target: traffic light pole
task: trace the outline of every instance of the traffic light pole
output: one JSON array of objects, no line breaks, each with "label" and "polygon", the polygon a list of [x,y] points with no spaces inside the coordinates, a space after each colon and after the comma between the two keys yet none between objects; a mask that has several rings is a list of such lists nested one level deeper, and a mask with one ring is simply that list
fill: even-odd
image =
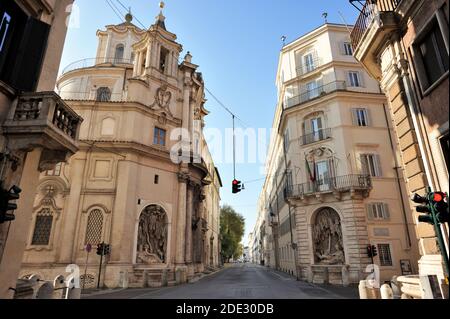
[{"label": "traffic light pole", "polygon": [[437,217],[437,212],[434,206],[432,204],[431,207],[431,213],[436,234],[438,241],[441,254],[444,260],[445,265],[447,274],[446,279],[448,283],[448,277],[450,273],[449,268],[449,259],[446,250],[446,248],[443,236],[440,225],[440,223]]},{"label": "traffic light pole", "polygon": [[100,289],[100,283],[102,268],[103,257],[105,249],[105,245],[106,244],[102,243],[102,249],[100,257],[99,273],[98,278],[97,289]]}]

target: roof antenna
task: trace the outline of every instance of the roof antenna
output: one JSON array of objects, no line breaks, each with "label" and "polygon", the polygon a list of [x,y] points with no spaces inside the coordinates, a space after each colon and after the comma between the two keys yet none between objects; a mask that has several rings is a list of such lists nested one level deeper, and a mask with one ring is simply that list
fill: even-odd
[{"label": "roof antenna", "polygon": [[329,22],[327,20],[328,14],[329,13],[325,12],[322,14],[323,19],[324,17],[325,23],[326,24]]}]

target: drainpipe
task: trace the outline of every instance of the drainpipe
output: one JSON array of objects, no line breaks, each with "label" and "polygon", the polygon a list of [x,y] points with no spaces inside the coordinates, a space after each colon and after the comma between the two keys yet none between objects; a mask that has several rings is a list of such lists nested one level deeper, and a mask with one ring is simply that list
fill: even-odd
[{"label": "drainpipe", "polygon": [[402,189],[400,179],[400,175],[398,170],[401,168],[399,164],[394,145],[393,140],[392,134],[388,118],[387,109],[386,111],[386,106],[383,102],[383,108],[386,122],[388,130],[389,138],[390,143],[392,151],[394,155],[395,165],[395,171],[397,184],[399,189],[402,208],[404,222],[406,234],[407,244],[407,248],[410,249],[412,245],[411,235],[410,234],[408,224],[407,214],[406,210],[407,210],[405,203]]}]

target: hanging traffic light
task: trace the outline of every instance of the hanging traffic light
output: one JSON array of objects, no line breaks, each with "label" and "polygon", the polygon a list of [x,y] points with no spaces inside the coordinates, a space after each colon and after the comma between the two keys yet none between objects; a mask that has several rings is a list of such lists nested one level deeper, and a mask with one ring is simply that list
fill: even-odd
[{"label": "hanging traffic light", "polygon": [[9,211],[13,211],[17,209],[17,203],[10,203],[10,201],[15,201],[19,199],[22,191],[18,186],[13,186],[8,192],[4,187],[0,188],[0,224],[6,222],[15,220],[15,217],[13,213],[8,213]]},{"label": "hanging traffic light", "polygon": [[235,194],[236,194],[242,191],[242,182],[235,179],[234,181],[233,179],[232,186],[232,193]]}]

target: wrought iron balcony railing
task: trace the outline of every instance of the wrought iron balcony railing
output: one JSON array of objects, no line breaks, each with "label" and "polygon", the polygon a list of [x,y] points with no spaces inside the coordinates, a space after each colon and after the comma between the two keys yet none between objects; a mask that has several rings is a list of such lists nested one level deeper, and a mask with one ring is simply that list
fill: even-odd
[{"label": "wrought iron balcony railing", "polygon": [[385,12],[389,12],[394,11],[403,0],[367,0],[363,7],[362,6],[361,12],[356,22],[351,34],[351,38],[353,49],[355,52],[364,35],[370,26],[372,22],[380,13]]},{"label": "wrought iron balcony railing", "polygon": [[115,66],[132,65],[134,61],[130,59],[118,58],[111,58],[101,57],[99,58],[90,58],[77,61],[70,64],[64,68],[61,74],[62,75],[75,70],[93,67],[96,66]]},{"label": "wrought iron balcony railing", "polygon": [[366,191],[372,189],[372,184],[371,177],[367,175],[348,175],[344,176],[319,179],[306,183],[296,185],[288,186],[286,188],[286,198],[296,198],[319,193],[323,193],[336,191],[343,192],[354,190]]},{"label": "wrought iron balcony railing", "polygon": [[311,144],[317,142],[326,140],[331,138],[332,136],[332,130],[329,128],[325,129],[322,129],[312,133],[305,135],[300,138],[300,142],[302,146]]},{"label": "wrought iron balcony railing", "polygon": [[86,101],[109,102],[124,102],[128,101],[125,92],[117,93],[112,93],[99,95],[97,91],[87,92],[73,92],[61,91],[59,93],[62,99],[70,101]]},{"label": "wrought iron balcony railing", "polygon": [[345,91],[347,88],[345,81],[335,81],[313,89],[294,97],[288,99],[284,105],[284,109],[286,109],[299,105],[303,104],[309,101],[326,95],[338,91]]}]

